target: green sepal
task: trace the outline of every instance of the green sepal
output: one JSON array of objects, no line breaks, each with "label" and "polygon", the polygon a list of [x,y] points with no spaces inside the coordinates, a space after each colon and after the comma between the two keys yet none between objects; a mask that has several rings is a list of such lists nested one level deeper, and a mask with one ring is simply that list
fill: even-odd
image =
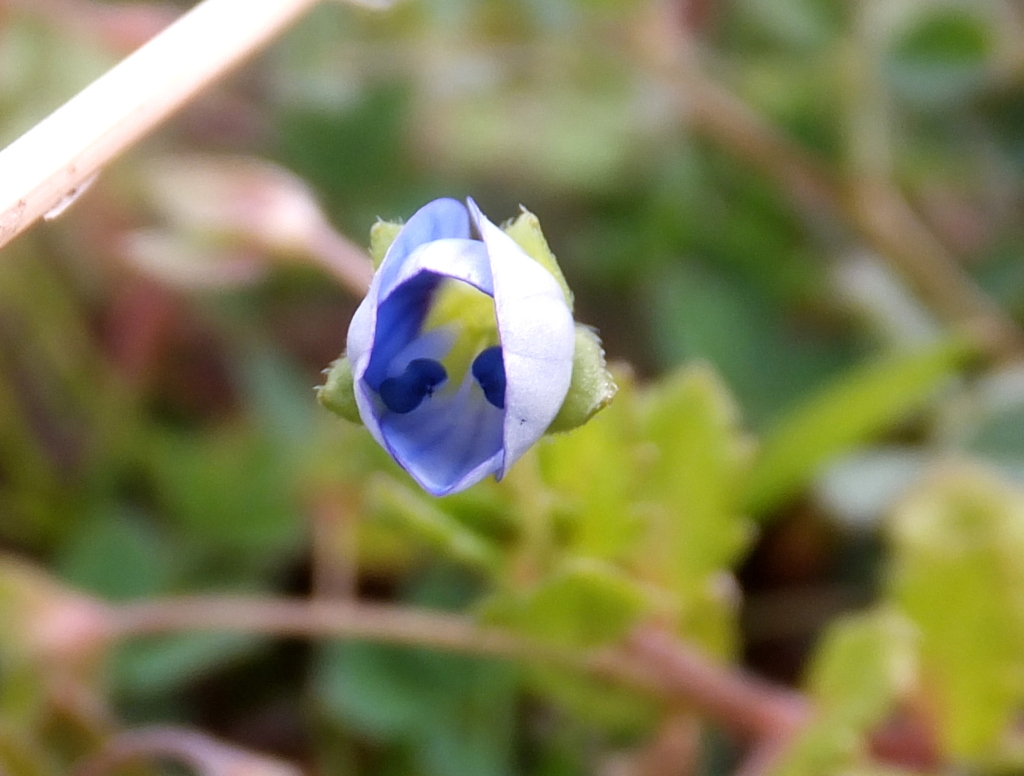
[{"label": "green sepal", "polygon": [[548,428],[546,433],[555,433],[569,431],[582,425],[611,402],[618,388],[606,365],[605,354],[599,337],[594,329],[578,323],[576,329],[572,376],[569,390],[557,415]]},{"label": "green sepal", "polygon": [[375,270],[379,268],[387,251],[394,241],[404,225],[400,222],[393,222],[378,220],[371,228],[369,253]]},{"label": "green sepal", "polygon": [[574,304],[574,296],[566,281],[555,256],[550,249],[541,229],[539,219],[535,215],[520,205],[521,213],[518,217],[503,225],[503,230],[532,258],[544,267],[555,278],[562,290],[568,307],[572,312]]},{"label": "green sepal", "polygon": [[322,406],[346,420],[357,423],[362,424],[362,420],[358,410],[354,392],[354,379],[351,365],[347,357],[341,356],[333,362],[326,373],[327,378],[324,385],[317,387],[317,398]]}]

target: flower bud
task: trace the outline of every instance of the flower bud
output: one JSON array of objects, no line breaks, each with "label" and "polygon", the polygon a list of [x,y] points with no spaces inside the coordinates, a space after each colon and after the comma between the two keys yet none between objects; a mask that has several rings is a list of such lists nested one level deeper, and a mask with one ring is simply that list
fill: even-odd
[{"label": "flower bud", "polygon": [[600,341],[592,330],[573,324],[572,296],[534,216],[526,210],[503,231],[484,216],[471,199],[465,204],[442,198],[423,207],[403,227],[378,221],[371,234],[371,253],[378,268],[368,294],[354,316],[349,332],[347,357],[336,361],[318,395],[321,403],[344,418],[359,417],[374,437],[424,489],[436,496],[457,492],[492,474],[500,479],[514,462],[548,430],[565,430],[578,426],[609,402],[616,388],[605,368]]}]

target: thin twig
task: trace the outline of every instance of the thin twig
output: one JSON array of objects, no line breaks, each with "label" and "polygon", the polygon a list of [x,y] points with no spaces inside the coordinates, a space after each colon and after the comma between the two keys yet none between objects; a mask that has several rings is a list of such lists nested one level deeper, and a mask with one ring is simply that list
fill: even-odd
[{"label": "thin twig", "polygon": [[357,496],[349,489],[340,486],[317,495],[308,509],[311,532],[312,593],[318,599],[351,600],[356,596],[358,579],[357,534],[359,511],[356,505]]},{"label": "thin twig", "polygon": [[290,637],[362,639],[550,665],[583,672],[695,711],[736,734],[757,737],[783,737],[807,722],[810,711],[803,697],[712,661],[696,649],[655,629],[639,629],[623,648],[609,648],[587,653],[555,647],[499,628],[480,626],[464,616],[391,605],[359,602],[210,596],[160,599],[130,603],[110,608],[109,634],[115,641],[159,634],[195,631],[247,632]]},{"label": "thin twig", "polygon": [[652,628],[640,628],[632,635],[628,643],[628,654],[649,671],[658,676],[665,691],[699,709],[701,714],[727,729],[755,739],[785,738],[806,725],[811,716],[811,708],[803,696],[733,669],[713,663],[694,648],[659,630]]},{"label": "thin twig", "polygon": [[700,755],[700,739],[701,727],[699,719],[691,712],[678,712],[668,715],[652,738],[634,757],[630,773],[634,776],[692,776],[697,772]]},{"label": "thin twig", "polygon": [[155,726],[126,732],[109,738],[101,750],[78,765],[73,772],[73,776],[103,776],[131,763],[156,759],[174,761],[187,766],[203,776],[300,776],[300,770],[286,762],[221,742],[199,732],[181,728]]},{"label": "thin twig", "polygon": [[763,739],[755,744],[740,765],[734,776],[767,776],[775,771],[791,742],[792,736]]},{"label": "thin twig", "polygon": [[973,334],[990,355],[998,359],[1024,357],[1024,334],[1014,320],[980,290],[954,257],[911,208],[903,194],[889,181],[845,179],[831,173],[822,162],[776,129],[735,96],[707,75],[700,63],[695,42],[678,19],[678,9],[673,2],[653,3],[650,19],[641,32],[651,67],[674,89],[682,117],[694,130],[780,183],[803,210],[817,216],[825,215],[845,224],[893,266],[923,300],[944,320]]},{"label": "thin twig", "polygon": [[149,132],[189,100],[261,48],[298,17],[321,0],[205,0],[191,10],[0,153],[0,248],[69,197],[74,197],[106,164]]},{"label": "thin twig", "polygon": [[517,657],[532,651],[531,643],[502,630],[478,627],[468,619],[457,615],[389,605],[346,601],[326,601],[225,596],[199,596],[148,600],[125,604],[112,609],[112,633],[116,639],[186,631],[213,631],[254,632],[282,636],[320,638],[328,637],[379,640],[445,650],[503,657]]}]

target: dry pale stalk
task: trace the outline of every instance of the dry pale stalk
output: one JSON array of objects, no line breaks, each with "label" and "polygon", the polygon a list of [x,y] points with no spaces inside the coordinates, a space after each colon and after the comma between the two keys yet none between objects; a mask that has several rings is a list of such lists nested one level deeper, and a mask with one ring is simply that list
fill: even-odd
[{"label": "dry pale stalk", "polygon": [[106,164],[149,132],[189,100],[261,48],[297,18],[321,0],[204,0],[17,140],[0,153],[0,247],[79,192]]}]

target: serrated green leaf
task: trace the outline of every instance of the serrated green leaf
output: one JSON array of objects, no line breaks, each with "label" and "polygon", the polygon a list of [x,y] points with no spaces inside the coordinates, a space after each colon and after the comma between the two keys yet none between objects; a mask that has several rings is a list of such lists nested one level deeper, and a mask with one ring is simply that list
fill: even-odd
[{"label": "serrated green leaf", "polygon": [[562,512],[567,525],[566,550],[576,555],[608,560],[621,560],[633,549],[640,534],[641,525],[633,504],[638,486],[636,479],[638,446],[636,392],[627,374],[616,374],[620,390],[615,402],[587,424],[567,434],[555,436],[537,447],[544,480],[557,495],[557,509]]},{"label": "serrated green leaf", "polygon": [[593,559],[567,559],[551,576],[527,592],[516,591],[497,594],[482,606],[486,619],[538,639],[569,647],[587,647],[609,642],[622,636],[651,605],[647,595],[627,576],[612,566]]},{"label": "serrated green leaf", "polygon": [[848,616],[833,624],[813,657],[808,680],[808,690],[817,703],[820,713],[830,725],[845,728],[862,735],[884,720],[902,694],[909,690],[917,678],[917,650],[916,631],[913,623],[896,611],[882,609],[864,614]]},{"label": "serrated green leaf", "polygon": [[801,404],[768,434],[754,463],[746,489],[746,506],[754,514],[764,514],[798,491],[832,458],[876,436],[924,405],[945,382],[960,369],[972,355],[974,349],[959,340],[917,353],[892,356],[857,369]]},{"label": "serrated green leaf", "polygon": [[647,393],[641,419],[642,434],[651,455],[643,478],[649,518],[645,566],[660,577],[665,587],[685,597],[692,589],[703,584],[710,574],[731,566],[752,537],[752,527],[743,513],[737,485],[748,468],[749,446],[739,429],[738,412],[728,391],[709,366],[697,363],[666,377]]},{"label": "serrated green leaf", "polygon": [[1024,494],[988,473],[965,465],[941,469],[902,504],[892,519],[893,555],[888,595],[919,629],[923,690],[931,700],[945,748],[955,756],[970,758],[995,756],[1024,699],[1024,566]]}]

